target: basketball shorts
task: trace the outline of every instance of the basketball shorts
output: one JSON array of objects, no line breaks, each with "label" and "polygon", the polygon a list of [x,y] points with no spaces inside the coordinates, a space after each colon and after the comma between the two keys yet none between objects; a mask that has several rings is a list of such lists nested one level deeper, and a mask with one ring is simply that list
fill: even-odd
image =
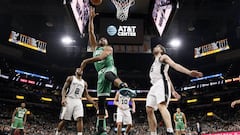
[{"label": "basketball shorts", "polygon": [[81,99],[76,99],[68,98],[66,99],[67,103],[64,107],[63,105],[60,115],[60,119],[63,120],[72,120],[72,116],[73,118],[76,122],[77,118],[85,116],[84,115],[83,105]]},{"label": "basketball shorts", "polygon": [[152,85],[149,92],[148,93],[146,101],[146,106],[154,108],[154,110],[157,110],[158,108],[158,104],[165,102],[168,106],[169,101],[171,97],[171,91],[170,82],[166,81],[165,81],[162,79],[158,81]]},{"label": "basketball shorts", "polygon": [[127,125],[131,124],[132,126],[132,117],[130,111],[130,109],[123,110],[118,108],[117,111],[117,118],[116,122],[118,123],[121,122],[124,124],[122,125]]},{"label": "basketball shorts", "polygon": [[177,131],[184,131],[185,130],[185,126],[183,122],[177,122],[176,127],[175,127]]},{"label": "basketball shorts", "polygon": [[11,125],[11,128],[16,129],[24,129],[23,118],[20,118],[16,117],[15,116],[14,121]]},{"label": "basketball shorts", "polygon": [[109,66],[111,67],[107,67],[102,69],[98,72],[98,76],[97,89],[97,94],[98,98],[100,96],[110,96],[110,94],[112,86],[112,82],[108,81],[105,77],[105,73],[109,71],[110,71],[117,75],[117,71],[115,67],[113,66]]}]

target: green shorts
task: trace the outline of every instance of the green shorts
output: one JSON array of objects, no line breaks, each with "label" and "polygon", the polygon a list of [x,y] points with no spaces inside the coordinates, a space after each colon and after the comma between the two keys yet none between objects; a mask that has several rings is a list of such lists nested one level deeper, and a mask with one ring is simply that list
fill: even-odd
[{"label": "green shorts", "polygon": [[24,129],[23,118],[21,118],[15,117],[14,120],[13,124],[12,122],[11,128],[16,129]]},{"label": "green shorts", "polygon": [[112,86],[112,82],[108,81],[105,77],[105,73],[109,71],[110,71],[117,75],[117,71],[115,67],[113,66],[109,67],[107,67],[102,69],[98,72],[98,76],[97,89],[97,94],[98,98],[100,96],[110,96]]},{"label": "green shorts", "polygon": [[176,130],[179,131],[184,131],[185,129],[185,124],[182,122],[177,122],[176,126]]}]

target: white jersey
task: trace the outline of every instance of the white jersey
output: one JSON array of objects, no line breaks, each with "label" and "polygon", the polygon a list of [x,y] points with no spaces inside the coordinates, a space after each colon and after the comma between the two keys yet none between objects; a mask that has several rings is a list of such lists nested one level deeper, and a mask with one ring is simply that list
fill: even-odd
[{"label": "white jersey", "polygon": [[160,62],[160,57],[155,57],[155,59],[151,67],[149,74],[151,81],[152,85],[153,84],[157,82],[162,79],[167,79],[165,78],[169,75],[168,74],[169,65],[164,63]]},{"label": "white jersey", "polygon": [[121,105],[124,110],[129,109],[129,107],[130,97],[121,95],[122,94],[119,94],[119,98],[118,101],[120,105]]},{"label": "white jersey", "polygon": [[82,95],[84,91],[85,83],[83,79],[80,80],[75,77],[77,76],[73,76],[73,79],[70,85],[70,87],[66,96],[72,99],[78,99],[82,98]]}]

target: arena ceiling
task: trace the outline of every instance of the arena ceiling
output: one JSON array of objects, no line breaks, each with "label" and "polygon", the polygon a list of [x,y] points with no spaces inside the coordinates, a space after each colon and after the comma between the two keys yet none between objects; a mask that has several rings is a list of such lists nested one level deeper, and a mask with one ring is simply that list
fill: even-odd
[{"label": "arena ceiling", "polygon": [[[62,0],[0,0],[0,44],[6,48],[1,51],[1,57],[8,57],[13,59],[17,58],[19,60],[11,60],[21,65],[26,62],[36,68],[39,68],[61,72],[64,71],[72,71],[73,67],[77,67],[83,58],[89,57],[92,55],[86,52],[86,47],[87,39],[79,39],[79,34],[67,13]],[[193,48],[217,40],[225,38],[231,39],[231,49],[235,50],[239,48],[240,34],[240,0],[179,0],[179,8],[176,13],[166,32],[161,39],[164,44],[168,47],[169,40],[176,37],[182,39],[182,46],[178,49],[170,49],[172,57],[180,63],[189,67],[198,68],[206,72],[217,72],[215,66],[217,65],[225,73],[232,63],[229,61],[225,61],[222,63],[228,63],[227,65],[221,66],[221,62],[216,61],[216,55],[210,56],[196,60],[193,59]],[[32,51],[11,45],[7,40],[11,30],[13,30],[27,34],[47,42],[48,43],[47,54],[36,53]],[[115,55],[117,67],[122,70],[141,72],[147,71],[152,61],[152,56],[149,54],[117,54]],[[152,20],[152,12],[154,0],[137,0],[136,4],[130,10],[129,18],[144,18],[144,33],[153,37],[157,37],[158,33]],[[101,14],[96,19],[95,23],[99,23],[99,18],[104,17],[115,17],[116,10],[109,0],[103,0],[103,3],[95,9]],[[70,46],[64,46],[60,41],[61,37],[65,35],[71,35],[77,42]],[[17,55],[21,53],[21,58]],[[139,59],[143,60],[139,63]],[[5,51],[10,49],[10,52]],[[92,69],[91,65],[89,70]]]}]

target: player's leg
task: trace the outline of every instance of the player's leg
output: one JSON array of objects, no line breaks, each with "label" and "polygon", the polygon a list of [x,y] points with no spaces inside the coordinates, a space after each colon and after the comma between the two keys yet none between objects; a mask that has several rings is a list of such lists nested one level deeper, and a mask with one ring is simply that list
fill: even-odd
[{"label": "player's leg", "polygon": [[125,133],[128,134],[129,134],[130,131],[132,126],[132,116],[130,110],[125,110],[125,111],[124,115],[125,113],[123,120],[124,126],[126,123],[127,127]]},{"label": "player's leg", "polygon": [[77,135],[84,135],[82,134],[83,130],[83,119],[84,118],[81,117],[77,118],[77,133],[78,131]]},{"label": "player's leg", "polygon": [[123,118],[123,114],[122,110],[119,110],[118,108],[117,113],[117,117],[116,121],[117,127],[117,135],[121,135],[122,133],[122,126]]},{"label": "player's leg", "polygon": [[113,83],[114,85],[115,86],[121,89],[120,90],[121,95],[127,96],[134,97],[136,96],[136,92],[128,88],[128,87],[127,83],[123,82],[117,75],[117,72],[115,68],[113,67],[109,67],[105,73],[105,78],[109,81]]},{"label": "player's leg", "polygon": [[183,123],[181,123],[181,126],[180,135],[185,135],[186,134],[185,129],[185,124]]},{"label": "player's leg", "polygon": [[176,135],[180,135],[181,133],[180,132],[180,128],[181,130],[180,125],[178,121],[176,124],[175,130],[176,128]]},{"label": "player's leg", "polygon": [[71,120],[73,112],[73,107],[72,103],[70,99],[67,99],[67,103],[66,106],[63,106],[60,113],[60,117],[58,118],[60,118],[60,122],[58,123],[57,128],[55,135],[60,135],[62,130],[63,130],[63,128],[65,124],[65,120]]},{"label": "player's leg", "polygon": [[161,103],[159,103],[158,106],[159,110],[161,114],[167,129],[167,134],[173,134],[173,129],[172,125],[171,116],[167,108],[167,106],[165,102]]},{"label": "player's leg", "polygon": [[65,120],[61,120],[58,124],[56,133],[54,134],[56,135],[60,135],[61,132],[65,124]]},{"label": "player's leg", "polygon": [[117,122],[117,135],[122,135],[122,122]]},{"label": "player's leg", "polygon": [[105,114],[106,116],[105,111],[106,97],[104,96],[99,96],[98,99],[99,99],[98,103],[99,113],[97,117],[98,117],[97,120],[97,135],[102,135],[106,134],[106,123]]},{"label": "player's leg", "polygon": [[74,109],[73,110],[73,114],[72,112],[73,117],[76,122],[77,131],[77,135],[82,135],[83,133],[83,119],[84,113],[82,101],[79,99],[74,99],[74,102],[72,104]]},{"label": "player's leg", "polygon": [[157,122],[154,112],[154,108],[149,106],[147,106],[146,109],[148,122],[151,134],[152,135],[157,135]]}]

